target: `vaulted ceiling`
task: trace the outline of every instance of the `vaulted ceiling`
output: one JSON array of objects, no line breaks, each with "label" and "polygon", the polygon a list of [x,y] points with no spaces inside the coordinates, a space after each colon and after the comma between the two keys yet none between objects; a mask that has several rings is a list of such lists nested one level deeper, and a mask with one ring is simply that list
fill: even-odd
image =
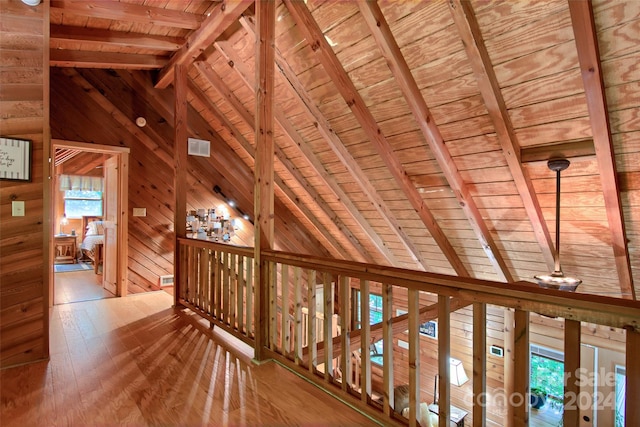
[{"label": "vaulted ceiling", "polygon": [[[545,163],[552,158],[567,157],[571,166],[562,172],[560,257],[564,272],[584,280],[577,291],[634,299],[640,276],[640,1],[410,1],[402,2],[288,1],[276,3],[275,173],[277,202],[333,257],[440,273],[503,281],[529,280],[554,270],[556,176]],[[173,80],[174,64],[188,64],[189,107],[212,128],[213,151],[235,152],[234,162],[250,169],[254,166],[255,62],[256,29],[253,2],[169,1],[91,1],[51,0],[51,65],[81,86],[91,84],[80,69],[99,68],[116,70],[110,75],[138,91],[159,117],[166,117],[172,104],[163,99]],[[238,197],[252,203],[251,175],[233,176],[233,163],[218,166],[215,173],[227,177]],[[132,113],[123,122],[136,138],[145,138],[135,126]]]}]

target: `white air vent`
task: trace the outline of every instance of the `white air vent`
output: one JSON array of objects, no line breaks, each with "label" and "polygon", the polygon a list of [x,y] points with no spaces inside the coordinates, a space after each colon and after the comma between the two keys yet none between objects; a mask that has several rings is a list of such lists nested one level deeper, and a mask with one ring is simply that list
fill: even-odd
[{"label": "white air vent", "polygon": [[161,287],[173,286],[174,284],[174,276],[172,275],[163,275],[165,276],[160,276],[159,282]]},{"label": "white air vent", "polygon": [[188,138],[188,154],[190,155],[206,157],[210,157],[210,141],[197,139],[193,138]]}]

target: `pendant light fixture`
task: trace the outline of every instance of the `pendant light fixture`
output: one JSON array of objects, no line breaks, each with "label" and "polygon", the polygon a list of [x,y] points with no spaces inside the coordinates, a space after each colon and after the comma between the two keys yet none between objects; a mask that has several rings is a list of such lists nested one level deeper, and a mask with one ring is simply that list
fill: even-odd
[{"label": "pendant light fixture", "polygon": [[540,275],[534,276],[539,287],[546,288],[569,291],[574,291],[582,281],[576,278],[571,277],[567,277],[563,274],[560,262],[560,177],[561,171],[567,169],[571,163],[566,159],[550,159],[547,164],[549,169],[556,172],[556,240],[554,258],[554,271],[548,275]]}]

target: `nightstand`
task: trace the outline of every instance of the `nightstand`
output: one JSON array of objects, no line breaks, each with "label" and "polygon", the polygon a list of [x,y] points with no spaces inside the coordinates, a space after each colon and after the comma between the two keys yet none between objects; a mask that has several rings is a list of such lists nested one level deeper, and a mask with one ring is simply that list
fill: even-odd
[{"label": "nightstand", "polygon": [[[464,427],[464,420],[468,412],[456,407],[452,405],[450,407],[450,417],[451,423],[458,427]],[[428,406],[429,410],[430,411],[436,414],[439,414],[439,408],[438,404],[433,403]]]},{"label": "nightstand", "polygon": [[76,263],[76,235],[54,235],[55,245],[54,264],[71,264]]}]

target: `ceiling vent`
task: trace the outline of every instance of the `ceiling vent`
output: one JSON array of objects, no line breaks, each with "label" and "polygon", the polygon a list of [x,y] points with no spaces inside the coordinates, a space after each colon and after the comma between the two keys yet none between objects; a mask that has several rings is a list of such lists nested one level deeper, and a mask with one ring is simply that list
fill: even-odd
[{"label": "ceiling vent", "polygon": [[188,153],[189,155],[205,157],[210,157],[210,141],[197,139],[193,138],[188,138]]}]

